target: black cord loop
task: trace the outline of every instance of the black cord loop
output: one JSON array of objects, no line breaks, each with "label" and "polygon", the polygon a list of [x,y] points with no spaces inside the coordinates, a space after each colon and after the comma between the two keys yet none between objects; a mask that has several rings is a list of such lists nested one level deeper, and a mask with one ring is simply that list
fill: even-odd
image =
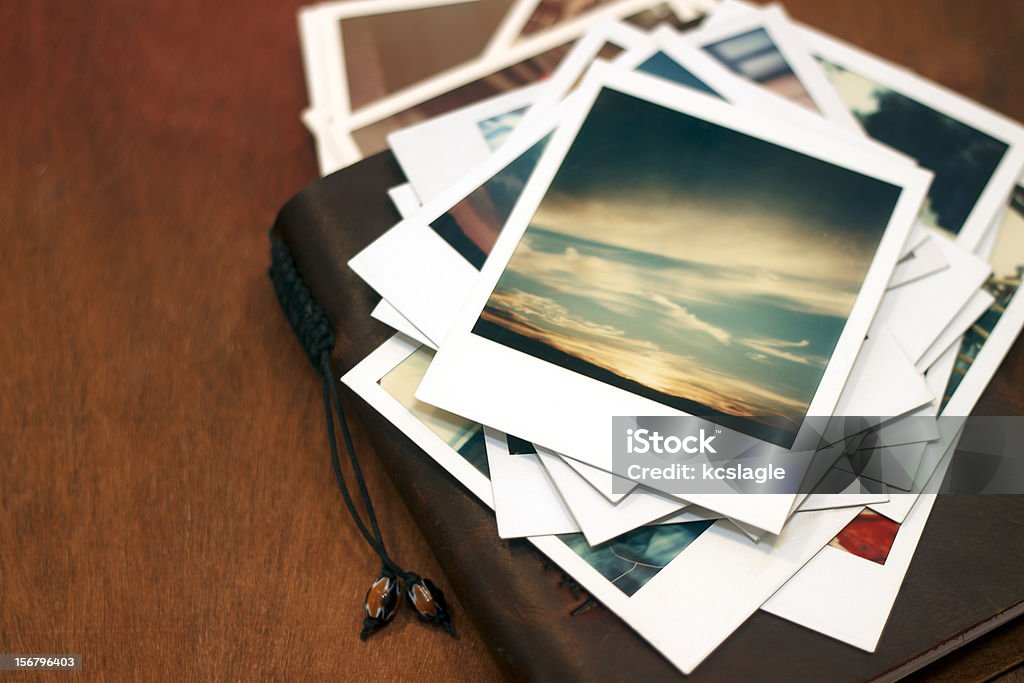
[{"label": "black cord loop", "polygon": [[[371,633],[390,623],[398,597],[397,583],[387,581],[396,577],[404,582],[411,606],[426,620],[441,626],[451,634],[455,633],[443,594],[433,583],[401,568],[387,553],[374,508],[356,452],[350,429],[337,390],[331,358],[336,339],[327,317],[314,300],[308,287],[299,274],[287,245],[271,230],[271,264],[269,274],[282,309],[312,365],[320,375],[327,426],[331,465],[345,505],[359,532],[383,563],[381,577],[372,585],[366,601],[367,618],[360,636],[363,640]],[[335,412],[359,494],[364,506],[369,525],[363,520],[353,500],[341,466],[335,431]]]}]

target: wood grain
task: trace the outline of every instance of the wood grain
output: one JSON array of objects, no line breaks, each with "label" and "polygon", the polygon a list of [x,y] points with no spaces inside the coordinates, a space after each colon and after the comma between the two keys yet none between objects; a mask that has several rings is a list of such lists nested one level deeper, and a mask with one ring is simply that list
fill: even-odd
[{"label": "wood grain", "polygon": [[[461,617],[458,642],[405,618],[368,643],[358,641],[359,606],[377,567],[372,554],[358,539],[338,497],[326,457],[322,408],[313,374],[280,314],[268,281],[266,232],[280,204],[316,174],[312,146],[297,117],[306,101],[295,22],[297,2],[42,1],[0,4],[0,80],[6,112],[0,117],[0,565],[0,652],[75,652],[84,655],[85,671],[60,677],[100,680],[410,679],[479,681],[499,676],[469,620]],[[1024,119],[1024,99],[1015,78],[1024,21],[1014,2],[791,0],[791,14],[919,71],[1016,119]],[[429,550],[377,461],[366,462],[367,475],[394,553],[429,577],[439,572]],[[999,380],[1009,396],[1024,367],[1019,344]]]},{"label": "wood grain", "polygon": [[[343,507],[328,465],[322,405],[311,369],[284,321],[266,275],[269,227],[280,204],[317,174],[310,139],[297,118],[306,101],[293,2],[59,2],[4,3],[0,12],[3,97],[0,220],[0,454],[0,652],[81,652],[86,666],[81,677],[99,680],[289,680],[315,676],[370,681],[416,678],[479,681],[498,675],[467,618],[458,642],[407,617],[366,644],[359,641],[361,603],[379,564],[357,537]],[[428,549],[380,468],[367,462],[368,475],[395,554],[428,577],[440,573]]]}]

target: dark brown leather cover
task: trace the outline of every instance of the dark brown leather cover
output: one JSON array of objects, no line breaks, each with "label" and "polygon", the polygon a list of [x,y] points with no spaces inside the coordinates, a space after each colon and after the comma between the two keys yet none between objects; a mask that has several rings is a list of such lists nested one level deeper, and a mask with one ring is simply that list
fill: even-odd
[{"label": "dark brown leather cover", "polygon": [[[357,397],[347,395],[348,410],[370,436],[371,442],[437,556],[449,586],[455,590],[503,669],[517,680],[619,680],[652,681],[681,678],[681,674],[619,619],[600,605],[574,613],[587,597],[574,595],[558,570],[527,542],[499,540],[493,514],[399,431]],[[691,680],[807,680],[856,681],[896,677],[913,671],[1024,612],[1024,496],[982,496],[944,495],[937,502],[877,652],[871,655],[770,615],[758,611],[697,669]],[[346,265],[351,257],[399,219],[385,191],[404,180],[390,152],[384,152],[314,183],[293,198],[281,211],[274,228],[290,248],[302,276],[337,330],[336,367],[341,375],[391,335],[391,331],[368,315],[379,298]],[[980,414],[1020,414],[1024,369],[1022,346],[1017,344],[976,410]]]}]

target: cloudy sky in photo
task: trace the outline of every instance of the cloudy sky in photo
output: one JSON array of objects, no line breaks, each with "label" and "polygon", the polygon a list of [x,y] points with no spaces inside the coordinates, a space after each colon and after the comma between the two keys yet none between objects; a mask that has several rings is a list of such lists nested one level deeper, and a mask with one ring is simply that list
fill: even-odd
[{"label": "cloudy sky in photo", "polygon": [[607,89],[599,97],[488,302],[481,318],[663,393],[695,401],[728,414],[782,416],[799,421],[813,397],[899,194],[898,188],[734,131]]}]

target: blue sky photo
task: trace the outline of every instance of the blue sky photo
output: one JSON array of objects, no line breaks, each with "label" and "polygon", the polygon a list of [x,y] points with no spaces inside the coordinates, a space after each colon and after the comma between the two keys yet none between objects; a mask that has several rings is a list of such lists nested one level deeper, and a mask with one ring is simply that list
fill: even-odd
[{"label": "blue sky photo", "polygon": [[[752,417],[747,432],[788,447],[815,393],[899,195],[897,187],[675,111],[608,89],[601,92],[473,329],[476,334],[623,389],[696,414]],[[764,435],[760,430],[767,418],[785,427],[780,433]]]}]

